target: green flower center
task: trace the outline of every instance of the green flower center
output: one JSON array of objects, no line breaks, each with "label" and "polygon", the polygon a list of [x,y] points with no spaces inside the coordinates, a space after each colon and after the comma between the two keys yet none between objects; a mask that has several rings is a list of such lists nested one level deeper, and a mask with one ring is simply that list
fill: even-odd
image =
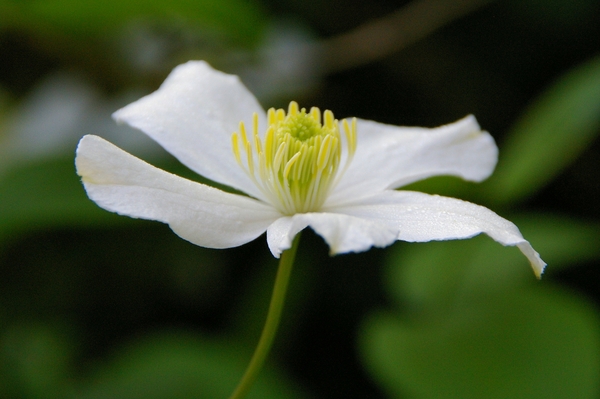
[{"label": "green flower center", "polygon": [[[248,136],[244,123],[240,122],[239,131],[232,134],[233,151],[237,161],[272,204],[283,213],[289,215],[317,211],[321,208],[331,190],[341,175],[338,171],[342,155],[342,140],[338,121],[334,117],[331,111],[324,111],[322,123],[320,110],[313,107],[308,114],[304,108],[300,110],[296,102],[291,102],[287,113],[282,109],[268,109],[268,125],[263,139],[259,136],[258,125],[258,116],[254,114],[252,136]],[[342,123],[348,152],[346,159],[346,168],[349,164],[356,148],[356,120],[348,123],[345,119]]]}]

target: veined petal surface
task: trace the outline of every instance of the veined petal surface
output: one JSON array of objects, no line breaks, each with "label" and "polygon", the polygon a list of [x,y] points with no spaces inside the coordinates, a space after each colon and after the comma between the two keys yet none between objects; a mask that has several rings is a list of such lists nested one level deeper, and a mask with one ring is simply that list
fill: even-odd
[{"label": "veined petal surface", "polygon": [[423,242],[435,240],[446,240],[470,238],[481,233],[485,233],[497,242],[507,246],[517,246],[529,260],[536,275],[540,277],[545,266],[539,255],[523,237],[517,227],[509,221],[499,216],[487,208],[457,199],[409,191],[396,191],[388,190],[350,205],[336,208],[334,211],[382,223],[398,230],[397,239],[412,242]]},{"label": "veined petal surface", "polygon": [[438,175],[453,175],[472,181],[482,181],[491,174],[497,162],[498,151],[493,139],[488,133],[481,130],[474,116],[468,116],[454,123],[432,129],[394,126],[365,120],[357,120],[357,146],[353,161],[326,203],[327,206],[346,203],[348,198],[352,200],[389,189],[397,188],[419,180]]},{"label": "veined petal surface", "polygon": [[113,116],[118,122],[125,123],[147,134],[188,167],[206,178],[240,190],[257,198],[264,199],[260,192],[237,163],[232,151],[231,138],[232,133],[238,130],[240,121],[251,127],[253,113],[258,113],[260,126],[266,127],[266,114],[256,99],[240,81],[237,76],[226,74],[215,70],[204,61],[190,61],[175,68],[158,90],[115,112]]},{"label": "veined petal surface", "polygon": [[256,238],[264,232],[270,224],[281,216],[275,209],[251,198],[224,192],[214,188],[179,177],[154,167],[98,137],[89,135],[82,138],[77,148],[76,167],[89,197],[104,209],[131,217],[155,220],[169,224],[173,231],[181,237],[197,245],[210,248],[225,248],[239,246]]},{"label": "veined petal surface", "polygon": [[279,257],[281,252],[291,247],[291,242],[297,233],[309,226],[326,241],[330,248],[331,255],[341,253],[366,251],[372,247],[384,247],[389,245],[397,239],[398,233],[397,229],[392,226],[374,219],[367,219],[344,214],[320,212],[322,213],[304,213],[278,219],[267,230],[267,239],[269,247],[275,257]]}]

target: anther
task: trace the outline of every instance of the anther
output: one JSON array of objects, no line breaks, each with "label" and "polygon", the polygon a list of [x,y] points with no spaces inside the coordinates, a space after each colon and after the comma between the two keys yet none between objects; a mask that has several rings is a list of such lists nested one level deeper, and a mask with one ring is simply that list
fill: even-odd
[{"label": "anther", "polygon": [[319,108],[315,107],[312,107],[310,113],[310,114],[315,121],[319,124],[321,124],[321,114]]},{"label": "anther", "polygon": [[291,101],[288,108],[288,114],[293,116],[297,115],[299,111],[299,107],[297,103],[295,101]]}]

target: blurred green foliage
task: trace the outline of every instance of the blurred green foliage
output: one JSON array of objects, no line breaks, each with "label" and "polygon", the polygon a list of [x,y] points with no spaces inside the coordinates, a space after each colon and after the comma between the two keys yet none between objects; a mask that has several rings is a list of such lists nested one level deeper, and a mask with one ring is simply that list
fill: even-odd
[{"label": "blurred green foliage", "polygon": [[437,317],[413,320],[405,320],[392,313],[374,314],[365,323],[363,348],[365,360],[374,376],[393,398],[407,392],[409,397],[430,398],[593,398],[598,396],[598,383],[600,344],[599,325],[594,309],[584,302],[562,292],[544,288],[537,289],[506,291],[498,294],[474,296],[455,304]]},{"label": "blurred green foliage", "polygon": [[489,179],[485,187],[488,201],[498,206],[505,202],[516,201],[534,193],[572,162],[596,137],[600,128],[600,56],[573,70],[563,77],[529,108],[508,134],[499,165],[493,177]]},{"label": "blurred green foliage", "polygon": [[125,1],[119,0],[94,1],[90,0],[31,0],[23,1],[1,0],[0,5],[0,24],[5,27],[13,27],[29,29],[43,32],[47,30],[56,31],[79,39],[84,38],[95,39],[104,35],[112,36],[126,25],[137,20],[142,21],[146,19],[164,24],[183,23],[191,27],[196,27],[219,32],[230,38],[246,43],[256,40],[264,23],[264,18],[257,4],[250,1],[232,0],[215,1],[211,0],[129,0]]},{"label": "blurred green foliage", "polygon": [[[140,341],[120,350],[120,354],[96,374],[91,380],[89,387],[82,388],[82,393],[75,397],[88,399],[97,398],[165,398],[227,397],[231,392],[231,387],[236,385],[245,368],[246,364],[231,346],[231,340],[221,342],[204,338],[196,334],[183,334],[179,332],[147,337]],[[303,396],[280,373],[267,369],[247,398],[300,398]]]},{"label": "blurred green foliage", "polygon": [[[388,249],[329,258],[322,240],[309,232],[304,234],[279,337],[267,367],[250,397],[263,398],[339,397],[348,398],[598,398],[600,394],[600,329],[597,305],[600,301],[600,211],[599,207],[600,55],[600,4],[591,0],[497,2],[454,22],[411,47],[366,66],[330,74],[315,69],[297,101],[330,109],[340,116],[352,115],[397,124],[437,125],[473,112],[499,142],[500,158],[496,174],[480,186],[441,176],[408,187],[472,200],[515,222],[549,265],[541,282],[537,282],[517,248],[503,248],[484,236],[460,242],[397,244]],[[389,14],[407,2],[354,0],[321,2],[216,0],[136,1],[0,0],[0,359],[0,398],[219,398],[228,396],[244,370],[264,319],[276,265],[262,240],[226,252],[202,249],[181,240],[160,224],[123,218],[101,210],[87,199],[74,171],[73,154],[78,138],[89,132],[113,138],[130,133],[110,131],[109,114],[123,104],[155,89],[171,68],[188,57],[201,57],[258,85],[276,85],[257,92],[275,93],[275,102],[290,101],[275,73],[299,76],[284,61],[306,57],[304,65],[319,65],[314,53],[298,51],[298,37],[297,25],[315,37],[328,37]],[[24,131],[33,98],[57,72],[80,76],[96,91],[72,102],[94,97],[87,113],[65,106],[56,119],[70,128],[57,146],[34,150],[36,138],[62,124],[50,119]],[[162,152],[146,152],[136,138],[122,146],[167,169],[179,173],[182,167]]]},{"label": "blurred green foliage", "polygon": [[73,159],[59,159],[30,164],[7,171],[0,182],[0,195],[3,205],[0,209],[0,236],[16,232],[23,229],[40,228],[48,226],[69,226],[90,224],[94,225],[103,220],[112,217],[103,212],[98,212],[97,207],[93,206],[82,191],[79,179],[73,172]]},{"label": "blurred green foliage", "polygon": [[[421,398],[594,398],[600,394],[600,320],[592,306],[568,291],[527,283],[525,261],[515,248],[503,248],[482,236],[467,241],[404,245],[397,245],[387,260],[387,289],[401,311],[376,313],[365,322],[362,338],[362,354],[373,375],[393,397],[404,393]],[[498,205],[522,199],[525,194],[532,194],[584,149],[600,130],[600,64],[595,60],[571,72],[533,104],[510,134],[496,175],[482,187],[487,202]],[[532,214],[512,217],[549,265],[550,274],[563,267],[597,258],[600,254],[600,224],[562,218],[555,215]]]}]

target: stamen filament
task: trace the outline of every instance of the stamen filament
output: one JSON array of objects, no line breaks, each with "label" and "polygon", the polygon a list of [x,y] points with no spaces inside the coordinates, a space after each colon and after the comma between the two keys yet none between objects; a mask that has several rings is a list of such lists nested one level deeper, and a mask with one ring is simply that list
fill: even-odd
[{"label": "stamen filament", "polygon": [[233,151],[237,162],[241,167],[242,165],[242,164],[239,147],[239,140],[238,136],[235,132],[232,136],[232,145]]},{"label": "stamen filament", "polygon": [[[290,102],[287,112],[282,109],[268,109],[267,114],[267,125],[263,139],[259,134],[259,119],[257,114],[253,115],[251,136],[242,121],[239,125],[239,131],[232,134],[232,149],[237,162],[245,171],[270,203],[284,214],[290,214],[318,211],[325,201],[330,191],[338,182],[350,163],[356,148],[356,120],[342,122],[341,126],[344,132],[345,144],[348,152],[343,170],[338,171],[342,156],[342,141],[340,133],[340,124],[329,110],[322,112],[314,106],[308,113],[295,102]],[[245,163],[242,159],[242,147],[246,155]]]},{"label": "stamen filament", "polygon": [[297,161],[301,154],[300,152],[297,152],[287,163],[284,170],[284,179],[287,180],[291,169],[295,162]]}]

